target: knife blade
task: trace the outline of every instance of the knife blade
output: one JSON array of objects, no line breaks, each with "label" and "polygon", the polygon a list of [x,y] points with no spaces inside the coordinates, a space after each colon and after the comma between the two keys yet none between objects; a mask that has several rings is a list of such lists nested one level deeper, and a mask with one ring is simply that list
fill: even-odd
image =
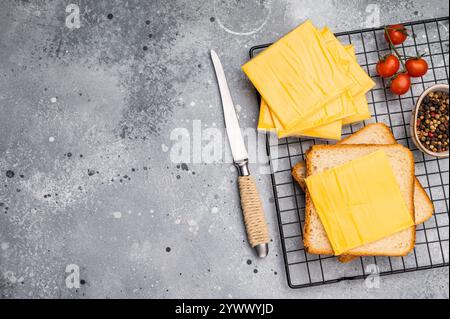
[{"label": "knife blade", "polygon": [[217,54],[214,50],[211,50],[211,56],[218,81],[220,93],[222,101],[226,130],[232,152],[233,160],[236,162],[248,159],[248,155],[241,132],[235,109],[231,96],[224,72],[221,62]]},{"label": "knife blade", "polygon": [[211,49],[211,57],[214,67],[219,87],[222,103],[225,122],[226,130],[232,153],[234,163],[238,169],[239,174],[238,181],[245,226],[246,228],[248,240],[251,246],[255,248],[258,256],[262,258],[268,255],[268,251],[269,233],[262,205],[256,185],[255,181],[250,175],[248,167],[248,154],[244,142],[235,109],[222,65],[216,52]]}]

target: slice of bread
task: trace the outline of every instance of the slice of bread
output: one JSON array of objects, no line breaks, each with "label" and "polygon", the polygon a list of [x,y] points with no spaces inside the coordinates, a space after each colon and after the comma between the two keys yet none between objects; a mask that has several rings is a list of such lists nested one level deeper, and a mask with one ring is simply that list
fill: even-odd
[{"label": "slice of bread", "polygon": [[[397,143],[389,127],[382,123],[373,123],[366,126],[355,133],[340,141],[338,144],[393,144]],[[415,221],[417,226],[430,218],[434,211],[433,203],[417,178],[415,178],[414,193]],[[301,188],[305,191],[306,187],[304,180],[306,176],[306,167],[305,162],[301,161],[295,165],[292,170],[292,174],[294,178],[299,184]]]},{"label": "slice of bread", "polygon": [[[414,159],[410,150],[398,144],[388,145],[375,145],[315,145],[308,151],[306,159],[306,177],[314,174],[345,163],[362,156],[369,154],[378,150],[382,150],[387,154],[409,211],[414,220],[414,204],[413,200],[414,192]],[[366,245],[349,250],[346,254],[356,256],[403,256],[410,252],[413,248],[415,243],[415,225],[407,229]],[[304,237],[304,245],[307,252],[314,254],[333,254],[333,251],[324,228],[316,211],[308,192],[306,192],[306,199]]]},{"label": "slice of bread", "polygon": [[294,165],[294,166],[291,171],[291,173],[296,182],[297,182],[303,191],[306,192],[307,187],[305,182],[306,174],[306,163],[303,161],[301,161]]}]

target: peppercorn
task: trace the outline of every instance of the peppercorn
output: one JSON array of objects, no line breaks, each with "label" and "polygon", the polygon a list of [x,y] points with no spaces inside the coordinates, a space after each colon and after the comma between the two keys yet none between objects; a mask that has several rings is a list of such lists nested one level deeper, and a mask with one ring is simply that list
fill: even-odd
[{"label": "peppercorn", "polygon": [[449,138],[448,134],[449,122],[449,97],[448,92],[438,91],[429,93],[423,99],[418,111],[418,117],[416,122],[417,134],[422,145],[429,150],[436,152],[444,152],[449,150]]}]

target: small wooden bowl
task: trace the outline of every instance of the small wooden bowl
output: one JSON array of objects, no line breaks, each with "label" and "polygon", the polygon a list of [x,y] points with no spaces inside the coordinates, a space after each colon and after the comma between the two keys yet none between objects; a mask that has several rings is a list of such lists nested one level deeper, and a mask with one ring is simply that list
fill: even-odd
[{"label": "small wooden bowl", "polygon": [[449,93],[449,84],[435,84],[424,91],[420,96],[412,112],[410,124],[411,132],[412,139],[415,145],[423,152],[428,155],[436,157],[441,158],[449,157],[449,151],[441,152],[434,152],[430,150],[423,146],[418,136],[417,131],[417,127],[416,123],[419,109],[423,99],[428,93],[433,92],[441,91]]}]

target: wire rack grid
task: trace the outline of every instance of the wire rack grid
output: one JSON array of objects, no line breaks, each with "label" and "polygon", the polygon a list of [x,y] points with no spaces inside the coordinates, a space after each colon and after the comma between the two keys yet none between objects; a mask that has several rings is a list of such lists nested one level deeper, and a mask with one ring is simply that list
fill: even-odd
[{"label": "wire rack grid", "polygon": [[[449,160],[436,158],[425,155],[412,142],[410,132],[410,123],[411,111],[416,101],[424,89],[436,83],[449,83],[449,17],[403,23],[411,35],[399,48],[401,54],[411,56],[424,53],[430,69],[423,78],[413,78],[410,92],[399,97],[390,93],[387,81],[377,76],[375,67],[379,57],[389,52],[382,28],[365,29],[334,34],[344,44],[352,44],[359,63],[375,81],[376,85],[367,95],[372,116],[370,120],[344,127],[342,136],[348,136],[369,123],[380,122],[388,125],[399,143],[409,148],[414,154],[416,176],[432,200],[436,211],[429,220],[417,227],[415,249],[405,257],[363,257],[346,264],[339,263],[334,256],[308,254],[303,247],[303,235],[305,200],[304,193],[291,176],[291,169],[298,162],[304,159],[305,153],[312,144],[329,142],[305,138],[282,138],[275,143],[266,135],[267,151],[272,169],[271,176],[288,285],[292,288],[308,287],[338,282],[344,280],[362,279],[376,272],[380,275],[386,275],[440,267],[449,266]],[[270,45],[270,44],[266,44],[250,48],[250,59]]]}]

